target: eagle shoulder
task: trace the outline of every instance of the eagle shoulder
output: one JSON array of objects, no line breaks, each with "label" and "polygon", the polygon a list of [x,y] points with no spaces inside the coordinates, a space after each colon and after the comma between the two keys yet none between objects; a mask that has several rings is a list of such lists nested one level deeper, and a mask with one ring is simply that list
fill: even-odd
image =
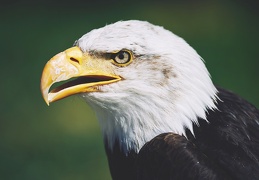
[{"label": "eagle shoulder", "polygon": [[159,179],[199,179],[208,179],[212,180],[221,179],[230,179],[227,174],[196,147],[192,142],[187,140],[184,136],[172,133],[164,133],[157,136],[150,141],[146,143],[140,151],[138,155],[137,163],[137,179],[145,180],[146,179],[152,180]]}]

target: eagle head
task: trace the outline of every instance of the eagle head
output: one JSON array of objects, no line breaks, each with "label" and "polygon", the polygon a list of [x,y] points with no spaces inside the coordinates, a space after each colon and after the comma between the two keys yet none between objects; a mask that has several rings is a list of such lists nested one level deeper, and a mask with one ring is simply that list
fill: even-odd
[{"label": "eagle head", "polygon": [[[185,135],[186,128],[193,132],[193,124],[198,124],[197,119],[200,118],[206,120],[206,110],[215,108],[216,95],[217,91],[210,78],[210,76],[201,58],[193,48],[181,38],[162,27],[151,24],[147,22],[132,20],[127,21],[120,21],[95,30],[90,31],[75,42],[74,47],[68,49],[56,55],[47,62],[43,71],[41,81],[41,89],[43,97],[47,104],[77,93],[94,109],[98,118],[106,145],[112,150],[117,141],[120,145],[121,149],[126,153],[132,150],[138,152],[143,145],[157,135],[166,132],[173,132],[178,134]],[[50,89],[53,84],[58,82],[64,82],[63,84],[51,90]]]}]

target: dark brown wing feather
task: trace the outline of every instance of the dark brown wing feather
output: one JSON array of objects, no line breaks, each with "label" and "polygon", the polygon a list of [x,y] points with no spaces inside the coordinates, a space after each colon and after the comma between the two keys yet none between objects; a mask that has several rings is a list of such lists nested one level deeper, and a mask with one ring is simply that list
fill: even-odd
[{"label": "dark brown wing feather", "polygon": [[184,137],[176,134],[170,133],[164,133],[166,134],[161,134],[153,139],[153,140],[145,144],[145,145],[141,150],[139,154],[137,162],[138,168],[138,178],[136,179],[143,180],[183,180],[201,180],[230,179],[230,177],[223,171],[212,161],[196,147],[193,143],[189,141]]}]

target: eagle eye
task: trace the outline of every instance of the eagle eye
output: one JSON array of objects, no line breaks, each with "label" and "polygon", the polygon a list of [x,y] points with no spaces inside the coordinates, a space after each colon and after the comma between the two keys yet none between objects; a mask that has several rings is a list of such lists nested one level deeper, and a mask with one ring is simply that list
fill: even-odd
[{"label": "eagle eye", "polygon": [[123,66],[128,65],[128,63],[130,63],[132,59],[132,55],[131,52],[130,52],[126,50],[122,50],[118,52],[113,54],[112,58],[114,62],[116,65]]}]

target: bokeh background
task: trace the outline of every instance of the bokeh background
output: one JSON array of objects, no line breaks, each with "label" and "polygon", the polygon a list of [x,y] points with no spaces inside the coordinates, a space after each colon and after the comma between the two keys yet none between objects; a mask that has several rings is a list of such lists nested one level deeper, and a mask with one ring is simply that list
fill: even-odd
[{"label": "bokeh background", "polygon": [[105,154],[99,127],[93,111],[89,107],[86,103],[76,96],[70,97],[52,104],[49,108],[42,99],[39,87],[41,72],[46,62],[55,54],[71,46],[75,40],[92,29],[101,27],[107,24],[121,20],[135,19],[146,20],[165,27],[182,37],[193,46],[204,59],[215,83],[225,88],[230,89],[259,107],[259,26],[259,11],[257,1],[226,0],[216,1],[138,1],[134,0],[128,1],[93,1],[65,0],[58,2],[49,0],[35,1],[11,1],[1,2],[0,11],[0,69],[1,84],[0,96],[0,179],[7,180],[56,180],[111,179]]}]

